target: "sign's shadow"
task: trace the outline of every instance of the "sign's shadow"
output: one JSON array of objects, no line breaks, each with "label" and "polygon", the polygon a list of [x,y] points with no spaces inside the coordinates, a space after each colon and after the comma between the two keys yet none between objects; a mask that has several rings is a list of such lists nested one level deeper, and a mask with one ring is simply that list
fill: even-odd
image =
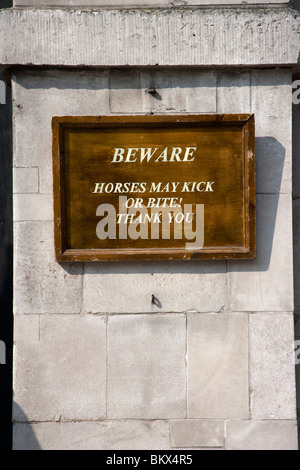
[{"label": "sign's shadow", "polygon": [[14,435],[15,437],[13,450],[42,450],[39,442],[34,432],[33,427],[23,409],[15,402],[13,402],[14,418],[15,416],[14,424],[15,430]]}]

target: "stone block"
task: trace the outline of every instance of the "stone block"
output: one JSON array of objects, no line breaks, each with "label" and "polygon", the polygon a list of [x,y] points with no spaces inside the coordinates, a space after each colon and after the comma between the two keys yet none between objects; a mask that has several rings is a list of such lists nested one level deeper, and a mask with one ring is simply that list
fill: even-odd
[{"label": "stone block", "polygon": [[18,343],[19,342],[35,342],[35,343],[39,341],[39,326],[40,320],[38,315],[18,315],[14,322],[14,341]]},{"label": "stone block", "polygon": [[[300,189],[299,185],[300,175],[300,157],[299,159],[300,151],[300,136],[299,132],[295,132],[294,130],[300,128],[300,103],[298,104],[293,104],[292,120],[293,126],[293,131],[292,139],[293,145],[292,150],[293,148],[293,154],[295,157],[292,162],[293,164],[292,170],[293,186],[293,196],[299,198],[300,196]],[[297,99],[299,99],[299,86],[297,82],[297,88],[293,89],[293,93],[297,91]],[[299,6],[300,9],[300,3]]]},{"label": "stone block", "polygon": [[53,230],[53,222],[20,222],[15,224],[15,234],[14,241],[15,245],[14,278],[14,309],[15,313],[79,313],[81,309],[82,295],[82,264],[59,264],[54,261]]},{"label": "stone block", "polygon": [[[294,310],[296,314],[300,315],[300,199],[296,198],[293,201],[293,253],[294,275]],[[300,322],[298,319],[298,325],[296,335],[300,337]],[[295,160],[299,160],[296,157]]]},{"label": "stone block", "polygon": [[14,221],[53,221],[53,196],[50,194],[14,194]]},{"label": "stone block", "polygon": [[188,369],[188,418],[214,418],[218,419],[227,418],[245,419],[249,418],[249,394],[248,371],[248,316],[242,314],[226,315],[228,314],[216,315],[212,314],[206,315],[199,315],[189,314],[188,319],[187,357]]},{"label": "stone block", "polygon": [[108,406],[107,411],[109,419],[153,419],[186,418],[186,368],[185,364],[186,344],[186,318],[181,315],[152,316],[146,315],[123,315],[109,317],[108,326],[108,377],[107,392]]},{"label": "stone block", "polygon": [[152,76],[150,86],[155,88],[156,93],[152,95],[148,93],[148,99],[150,111],[154,113],[216,113],[216,88],[217,84],[215,72],[200,71],[196,69],[191,69],[187,68],[178,70],[167,70],[155,71]]},{"label": "stone block", "polygon": [[94,115],[109,114],[108,74],[102,71],[96,73],[87,71],[83,72],[45,71],[41,72],[18,72],[13,79],[14,121],[14,158],[15,166],[29,166],[40,167],[40,192],[45,193],[52,193],[52,139],[51,120],[53,116],[79,115]]},{"label": "stone block", "polygon": [[39,0],[14,0],[14,6],[21,6],[41,7],[45,8],[46,6],[77,7],[97,7],[124,8],[134,8],[138,7],[149,8],[159,8],[168,7],[169,0],[45,0],[47,1]]},{"label": "stone block", "polygon": [[175,7],[184,6],[192,6],[215,5],[253,5],[257,4],[261,5],[262,3],[266,5],[269,4],[288,4],[287,0],[231,0],[172,0],[171,4]]},{"label": "stone block", "polygon": [[226,266],[224,262],[192,262],[188,264],[176,263],[136,263],[112,264],[85,264],[84,268],[83,301],[83,307],[84,311],[96,313],[134,313],[199,311],[204,312],[212,311],[217,312],[225,308],[227,304],[227,284]]},{"label": "stone block", "polygon": [[22,422],[27,421],[78,420],[96,420],[105,417],[106,413],[106,320],[101,317],[72,315],[68,316],[54,315],[40,317],[40,343],[30,343],[20,342],[15,346],[14,363],[15,368],[14,381],[14,420]]},{"label": "stone block", "polygon": [[110,72],[110,111],[113,113],[122,113],[126,114],[135,113],[145,113],[149,110],[148,99],[149,99],[146,90],[150,86],[151,76],[150,72],[143,72],[134,68],[133,70],[115,70]]},{"label": "stone block", "polygon": [[[78,7],[82,7],[86,6],[91,7],[129,8],[166,8],[170,7],[191,6],[216,5],[220,5],[261,4],[263,0],[203,0],[172,0],[170,3],[169,0],[45,0],[47,1],[39,0],[14,0],[14,6],[27,6],[44,8],[47,6],[60,6],[64,7],[69,6]],[[264,0],[264,4],[288,4],[287,0]]]},{"label": "stone block", "polygon": [[296,402],[298,419],[299,419],[300,411],[300,345],[298,346],[297,344],[296,355],[296,364],[295,368],[296,382]]},{"label": "stone block", "polygon": [[255,260],[230,261],[228,265],[229,275],[229,304],[232,311],[267,311],[292,312],[294,307],[293,298],[293,268],[292,237],[292,203],[291,196],[287,194],[278,195],[274,194],[267,195],[265,194],[256,196],[257,218],[256,238],[257,242],[257,255]]},{"label": "stone block", "polygon": [[195,419],[191,420],[174,420],[170,421],[170,437],[171,447],[181,448],[196,447],[224,447],[224,422],[220,420],[199,420]]},{"label": "stone block", "polygon": [[[126,70],[113,71],[111,74],[110,85],[110,108],[112,113],[169,113],[209,113],[216,112],[216,76],[215,72],[208,72],[191,69],[171,70],[163,70],[150,72],[146,72],[135,69],[130,71]],[[151,88],[155,89],[155,93],[151,94],[147,91]]]},{"label": "stone block", "polygon": [[227,437],[226,442],[226,450],[266,450],[270,451],[287,450],[298,450],[297,437],[297,422],[284,420],[282,421],[227,421],[226,432]]},{"label": "stone block", "polygon": [[293,349],[294,339],[293,314],[286,314],[267,313],[263,314],[255,314],[250,316],[250,374],[251,402],[251,414],[253,419],[260,420],[270,420],[274,419],[291,420],[296,419],[295,378],[294,353]]},{"label": "stone block", "polygon": [[23,168],[17,167],[19,168],[14,168],[13,173],[13,189],[14,193],[37,193],[39,190],[39,182],[38,167],[31,167]]},{"label": "stone block", "polygon": [[124,420],[120,421],[54,423],[16,424],[14,426],[14,450],[126,450],[157,450],[169,448],[169,436],[168,423],[164,421],[149,421]]},{"label": "stone block", "polygon": [[[55,9],[33,8],[5,9],[0,11],[0,62],[4,65],[31,65],[116,67],[141,66],[204,66],[208,67],[229,66],[288,66],[297,65],[299,53],[299,16],[296,10],[289,8],[240,8],[237,15],[236,9],[226,7],[213,9],[209,8],[129,9],[81,9],[75,8]],[[69,27],[66,35],[66,23]]]},{"label": "stone block", "polygon": [[250,72],[229,72],[223,71],[218,73],[217,90],[217,113],[251,113],[250,106],[250,89],[251,83],[250,76]]},{"label": "stone block", "polygon": [[[291,193],[291,172],[292,160],[291,156],[292,144],[292,121],[291,117],[292,101],[292,95],[291,91],[292,81],[292,73],[290,69],[275,70],[253,70],[251,73],[251,111],[255,114],[256,144],[256,173],[257,177],[256,186],[257,193]],[[280,114],[278,111],[280,105]]]}]

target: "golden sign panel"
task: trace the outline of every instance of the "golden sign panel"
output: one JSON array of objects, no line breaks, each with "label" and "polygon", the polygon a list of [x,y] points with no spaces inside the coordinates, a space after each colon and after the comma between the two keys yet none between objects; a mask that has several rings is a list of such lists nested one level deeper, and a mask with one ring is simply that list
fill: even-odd
[{"label": "golden sign panel", "polygon": [[55,244],[56,260],[61,261],[91,261],[175,259],[210,259],[253,258],[255,254],[255,188],[254,143],[254,116],[250,114],[221,115],[124,116],[76,117],[53,117],[53,141]]}]

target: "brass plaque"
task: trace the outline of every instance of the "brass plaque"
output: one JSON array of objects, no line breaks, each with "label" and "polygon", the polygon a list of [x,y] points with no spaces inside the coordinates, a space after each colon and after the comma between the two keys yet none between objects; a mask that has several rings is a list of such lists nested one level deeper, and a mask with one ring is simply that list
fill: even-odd
[{"label": "brass plaque", "polygon": [[93,117],[53,117],[53,141],[55,244],[56,260],[61,261],[82,261],[203,259],[253,258],[255,254],[255,181],[254,146],[254,116],[250,114],[228,115],[214,115],[107,116]]}]

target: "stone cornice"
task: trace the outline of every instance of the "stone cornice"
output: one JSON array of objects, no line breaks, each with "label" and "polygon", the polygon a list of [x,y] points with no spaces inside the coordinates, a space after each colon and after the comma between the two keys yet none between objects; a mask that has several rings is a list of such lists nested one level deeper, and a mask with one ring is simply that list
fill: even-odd
[{"label": "stone cornice", "polygon": [[269,66],[275,65],[282,66],[298,64],[300,47],[300,15],[297,11],[287,7],[267,8],[169,9],[132,10],[42,9],[18,9],[0,10],[0,65],[69,66],[149,66],[154,65],[169,66]]}]

